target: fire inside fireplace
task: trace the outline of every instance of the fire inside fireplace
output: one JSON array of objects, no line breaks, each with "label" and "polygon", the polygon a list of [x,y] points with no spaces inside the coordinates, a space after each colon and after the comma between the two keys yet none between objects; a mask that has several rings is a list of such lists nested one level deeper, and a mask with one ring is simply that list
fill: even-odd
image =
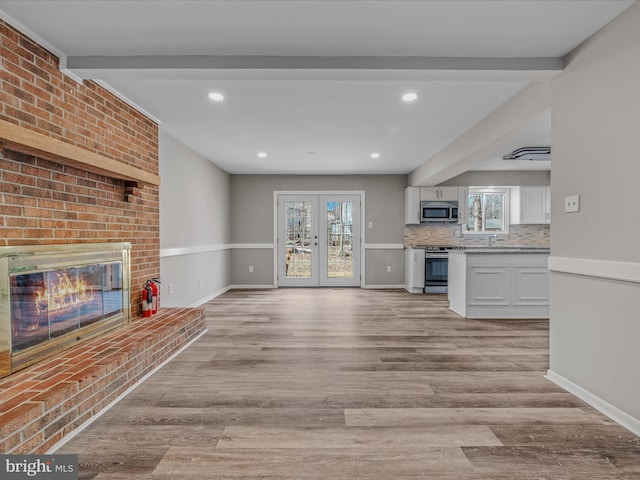
[{"label": "fire inside fireplace", "polygon": [[[130,316],[129,299],[129,244],[85,244],[77,246],[36,247],[5,247],[0,250],[0,271],[5,270],[8,275],[6,293],[0,287],[0,376],[4,376],[81,341],[85,340],[128,321]],[[5,327],[9,338],[4,338]]]}]

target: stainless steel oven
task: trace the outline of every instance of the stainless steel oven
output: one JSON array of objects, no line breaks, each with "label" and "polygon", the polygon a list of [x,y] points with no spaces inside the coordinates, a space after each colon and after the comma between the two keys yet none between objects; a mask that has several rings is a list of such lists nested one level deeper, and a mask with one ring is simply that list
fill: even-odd
[{"label": "stainless steel oven", "polygon": [[425,252],[425,282],[424,293],[448,293],[448,251],[451,247],[438,246],[436,247],[426,247]]}]

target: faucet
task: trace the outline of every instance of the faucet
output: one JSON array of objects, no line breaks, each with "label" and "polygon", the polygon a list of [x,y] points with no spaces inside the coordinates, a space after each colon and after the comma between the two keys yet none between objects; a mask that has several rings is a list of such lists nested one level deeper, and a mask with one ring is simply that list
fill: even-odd
[{"label": "faucet", "polygon": [[497,234],[494,234],[490,236],[488,240],[488,246],[491,247],[494,245],[494,240],[497,241],[499,241],[503,239],[499,239]]}]

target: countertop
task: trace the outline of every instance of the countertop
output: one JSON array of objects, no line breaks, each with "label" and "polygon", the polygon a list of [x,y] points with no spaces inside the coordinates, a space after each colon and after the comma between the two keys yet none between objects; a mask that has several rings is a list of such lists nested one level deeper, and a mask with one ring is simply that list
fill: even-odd
[{"label": "countertop", "polygon": [[527,254],[536,254],[549,255],[551,249],[542,247],[465,247],[451,249],[449,253],[467,254],[475,255],[477,254],[482,255]]}]

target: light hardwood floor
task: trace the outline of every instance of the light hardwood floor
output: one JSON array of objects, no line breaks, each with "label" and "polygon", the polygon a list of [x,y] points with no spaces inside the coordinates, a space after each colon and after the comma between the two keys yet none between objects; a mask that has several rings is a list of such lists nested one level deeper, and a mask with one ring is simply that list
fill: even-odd
[{"label": "light hardwood floor", "polygon": [[412,295],[400,290],[380,291],[353,289],[280,289],[276,290],[229,292],[206,304],[209,332],[59,451],[80,454],[80,478],[103,480],[136,479],[270,479],[345,480],[349,479],[538,480],[640,480],[640,439],[542,377],[548,367],[548,321],[464,320],[448,310],[445,296]]}]

